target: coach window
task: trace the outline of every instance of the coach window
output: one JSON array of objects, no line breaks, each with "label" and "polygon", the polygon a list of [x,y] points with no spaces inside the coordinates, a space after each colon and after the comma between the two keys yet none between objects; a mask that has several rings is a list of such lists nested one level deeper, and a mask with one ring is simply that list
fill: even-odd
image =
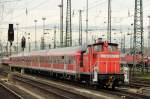
[{"label": "coach window", "polygon": [[57,56],[57,63],[59,63],[59,56]]},{"label": "coach window", "polygon": [[42,64],[44,61],[44,60],[43,56],[41,56]]},{"label": "coach window", "polygon": [[51,55],[50,57],[50,63],[54,62],[53,61],[53,57]]},{"label": "coach window", "polygon": [[61,64],[61,56],[59,56],[59,64]]},{"label": "coach window", "polygon": [[32,62],[33,62],[37,61],[35,60],[35,56],[32,56],[34,57],[30,57],[32,58]]},{"label": "coach window", "polygon": [[27,57],[27,64],[29,61],[29,57]]},{"label": "coach window", "polygon": [[44,57],[42,56],[41,55],[42,63],[44,63]]},{"label": "coach window", "polygon": [[56,56],[54,56],[54,63],[56,63]]},{"label": "coach window", "polygon": [[41,57],[40,55],[39,58],[40,64],[42,62]]},{"label": "coach window", "polygon": [[55,65],[55,56],[53,56],[53,62]]},{"label": "coach window", "polygon": [[70,56],[69,59],[69,64],[72,64],[72,56]]},{"label": "coach window", "polygon": [[33,55],[32,59],[33,57],[33,62],[35,62],[35,57]]},{"label": "coach window", "polygon": [[54,57],[50,56],[50,62],[53,63],[53,58]]},{"label": "coach window", "polygon": [[68,56],[65,56],[65,64],[68,64]]},{"label": "coach window", "polygon": [[72,64],[75,64],[75,58],[76,57],[72,56]]},{"label": "coach window", "polygon": [[54,63],[54,58],[55,57],[51,56],[51,63]]},{"label": "coach window", "polygon": [[35,62],[38,62],[36,55],[35,57]]},{"label": "coach window", "polygon": [[41,61],[43,64],[43,60],[44,60],[42,55],[41,57]]},{"label": "coach window", "polygon": [[55,65],[57,62],[57,56],[55,56]]},{"label": "coach window", "polygon": [[38,59],[36,55],[35,58],[36,61],[34,62],[38,62]]},{"label": "coach window", "polygon": [[30,57],[28,57],[28,62],[30,62]]},{"label": "coach window", "polygon": [[44,60],[45,58],[45,63],[49,62],[48,61],[48,57],[46,55],[45,57]]},{"label": "coach window", "polygon": [[56,63],[58,63],[58,56],[56,56]]},{"label": "coach window", "polygon": [[30,57],[32,63],[34,60],[34,58],[32,57]]},{"label": "coach window", "polygon": [[31,62],[34,62],[34,57],[31,57]]},{"label": "coach window", "polygon": [[28,62],[30,62],[30,57],[28,57]]},{"label": "coach window", "polygon": [[55,62],[55,56],[52,57],[53,65]]},{"label": "coach window", "polygon": [[37,55],[35,58],[36,58],[36,62],[39,62]]},{"label": "coach window", "polygon": [[64,56],[61,56],[62,59],[64,59]]},{"label": "coach window", "polygon": [[50,62],[49,61],[49,57],[47,55],[46,57],[46,63]]},{"label": "coach window", "polygon": [[54,65],[56,63],[55,60],[56,59],[54,55],[53,60]]},{"label": "coach window", "polygon": [[72,57],[68,56],[68,64],[71,64],[71,58]]},{"label": "coach window", "polygon": [[59,64],[61,64],[61,56],[59,56]]},{"label": "coach window", "polygon": [[45,60],[43,56],[41,56],[42,62],[43,63],[44,63],[44,59]]},{"label": "coach window", "polygon": [[59,58],[59,64],[61,64],[61,55]]},{"label": "coach window", "polygon": [[57,56],[57,62],[59,65],[59,56]]},{"label": "coach window", "polygon": [[50,57],[50,63],[54,62],[53,61],[53,59],[51,55]]},{"label": "coach window", "polygon": [[53,55],[52,59],[53,65],[55,62],[55,60]]},{"label": "coach window", "polygon": [[48,63],[50,63],[50,56],[48,56]]},{"label": "coach window", "polygon": [[32,62],[33,62],[37,61],[35,60],[35,56],[32,57]]},{"label": "coach window", "polygon": [[38,55],[37,58],[37,62],[40,62],[39,57]]}]

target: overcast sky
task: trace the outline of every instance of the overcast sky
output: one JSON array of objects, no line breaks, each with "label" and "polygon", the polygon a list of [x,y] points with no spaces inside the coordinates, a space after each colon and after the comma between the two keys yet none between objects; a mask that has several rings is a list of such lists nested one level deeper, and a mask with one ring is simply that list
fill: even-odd
[{"label": "overcast sky", "polygon": [[[37,24],[40,26],[42,25],[42,17],[46,17],[46,24],[49,26],[46,28],[51,28],[55,25],[59,26],[59,18],[60,18],[59,14],[60,14],[58,5],[59,5],[61,0],[9,0],[13,2],[7,2],[8,0],[0,0],[0,12],[1,16],[0,25],[1,28],[8,28],[8,24],[11,23],[15,24],[19,22],[19,27],[32,27],[29,29],[19,29],[20,35],[20,39],[24,32],[30,32],[31,34],[31,41],[34,41],[34,19],[38,20]],[[124,28],[133,28],[129,25],[134,22],[133,21],[134,5],[135,0],[112,0],[112,26],[115,28],[120,29],[120,25],[121,27],[123,32],[127,32],[127,29]],[[107,24],[104,22],[107,22],[107,6],[108,0],[89,0],[89,27],[106,28]],[[80,9],[84,11],[83,14],[83,26],[85,26],[85,15],[86,0],[72,0],[72,12],[74,12],[74,14],[72,18],[72,24],[76,26],[78,26],[78,10]],[[144,25],[146,28],[148,24],[148,20],[147,16],[150,15],[150,0],[143,0],[144,16]],[[5,38],[6,40],[7,38],[7,29],[0,29],[0,31]],[[40,39],[42,31],[43,30],[39,28],[38,33],[39,33],[37,38]],[[97,32],[103,34],[107,30],[101,30],[103,31],[99,31]],[[64,0],[64,6],[65,8],[66,6],[66,1],[68,0]],[[66,9],[64,8],[64,17],[65,15]],[[74,32],[77,29],[73,28]],[[59,32],[57,38],[59,39]],[[65,21],[65,17],[64,18],[64,23]],[[145,31],[147,30],[145,27]],[[147,33],[145,33],[146,37]],[[96,34],[96,35],[100,36],[97,34]]]}]

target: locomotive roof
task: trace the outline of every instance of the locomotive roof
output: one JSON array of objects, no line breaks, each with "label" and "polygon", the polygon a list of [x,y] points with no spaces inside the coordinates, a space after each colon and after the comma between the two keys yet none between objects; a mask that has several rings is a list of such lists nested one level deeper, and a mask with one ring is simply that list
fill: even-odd
[{"label": "locomotive roof", "polygon": [[[100,42],[93,44],[87,46],[91,46],[104,44],[104,42]],[[112,45],[117,46],[119,45],[116,43],[108,43],[108,45]]]},{"label": "locomotive roof", "polygon": [[47,55],[75,55],[79,54],[79,51],[80,53],[83,49],[83,47],[82,46],[78,46],[76,47],[72,47],[62,48],[52,49],[47,52]]}]

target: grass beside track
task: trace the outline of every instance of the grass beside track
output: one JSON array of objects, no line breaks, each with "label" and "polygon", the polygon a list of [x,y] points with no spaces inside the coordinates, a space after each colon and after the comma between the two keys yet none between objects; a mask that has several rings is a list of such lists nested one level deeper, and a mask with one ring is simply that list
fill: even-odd
[{"label": "grass beside track", "polygon": [[145,79],[150,80],[150,73],[145,73],[143,74],[139,73],[141,74],[137,74],[136,78],[143,79]]}]

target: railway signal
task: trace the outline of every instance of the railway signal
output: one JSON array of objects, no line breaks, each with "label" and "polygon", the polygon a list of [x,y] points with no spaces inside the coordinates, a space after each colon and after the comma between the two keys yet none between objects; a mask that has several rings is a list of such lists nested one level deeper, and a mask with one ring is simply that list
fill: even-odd
[{"label": "railway signal", "polygon": [[14,40],[14,33],[13,24],[9,24],[8,35],[8,40],[10,43],[10,56],[11,54],[11,49],[12,43]]},{"label": "railway signal", "polygon": [[14,41],[14,33],[13,24],[9,24],[8,35],[8,40],[12,46],[12,42]]}]

